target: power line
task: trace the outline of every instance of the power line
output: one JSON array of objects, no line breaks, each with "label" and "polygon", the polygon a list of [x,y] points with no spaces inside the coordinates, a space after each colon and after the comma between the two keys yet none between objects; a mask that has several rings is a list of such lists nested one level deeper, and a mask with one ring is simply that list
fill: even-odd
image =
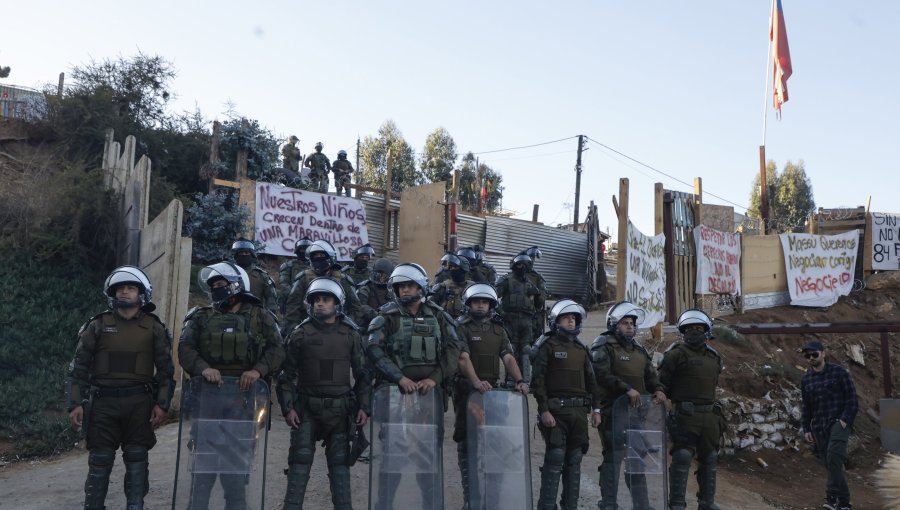
[{"label": "power line", "polygon": [[[673,180],[690,188],[693,188],[693,184],[681,180],[648,164],[647,164],[617,150],[593,139],[589,137],[587,137],[589,141],[599,146],[638,164],[652,171],[665,176]],[[721,200],[727,203],[745,210],[749,210],[750,207],[739,204],[704,189],[704,193]]]},{"label": "power line", "polygon": [[474,155],[485,154],[508,151],[529,148],[557,143],[577,138],[577,135],[561,139],[528,145],[508,148],[485,151],[471,153]]}]

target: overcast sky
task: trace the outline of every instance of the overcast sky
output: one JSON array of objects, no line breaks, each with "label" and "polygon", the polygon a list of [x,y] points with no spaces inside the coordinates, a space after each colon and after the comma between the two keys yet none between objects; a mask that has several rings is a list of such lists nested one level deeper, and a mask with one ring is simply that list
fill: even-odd
[{"label": "overcast sky", "polygon": [[[618,2],[604,0],[560,2],[509,1],[469,2],[360,1],[356,2],[54,2],[31,0],[4,5],[0,35],[0,65],[12,67],[12,74],[2,83],[39,88],[80,63],[141,53],[164,56],[177,68],[175,109],[193,110],[196,105],[207,117],[222,119],[228,103],[281,136],[299,135],[304,153],[321,139],[330,158],[341,148],[353,154],[357,136],[373,135],[386,119],[393,119],[416,151],[421,151],[428,133],[441,125],[455,137],[460,153],[491,151],[586,135],[592,140],[584,154],[580,220],[592,199],[600,206],[601,226],[617,231],[611,199],[622,176],[631,179],[631,218],[643,232],[653,234],[653,184],[662,181],[667,189],[690,191],[694,177],[702,177],[706,203],[734,205],[737,212],[746,213],[753,176],[758,173],[758,147],[763,141],[764,105],[767,109],[766,154],[782,168],[787,161],[804,161],[818,207],[864,206],[870,194],[873,211],[897,213],[900,92],[898,69],[900,2],[865,0],[837,2],[783,0],[794,73],[788,84],[790,97],[778,122],[765,89],[770,1]],[[540,221],[554,225],[573,221],[576,139],[478,156],[504,175],[504,208],[530,219],[533,204],[540,204]],[[664,172],[667,176],[631,161],[600,144]]]}]

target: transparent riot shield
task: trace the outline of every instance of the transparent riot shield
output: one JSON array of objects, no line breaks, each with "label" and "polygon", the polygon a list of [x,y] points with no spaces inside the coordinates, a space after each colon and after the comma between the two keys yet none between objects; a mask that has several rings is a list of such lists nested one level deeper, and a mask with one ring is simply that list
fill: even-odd
[{"label": "transparent riot shield", "polygon": [[224,377],[221,386],[205,382],[202,377],[194,377],[187,382],[183,390],[175,484],[173,489],[172,510],[211,510],[237,508],[251,510],[263,509],[269,393],[266,383],[260,379],[250,390],[240,391],[237,377]]},{"label": "transparent riot shield", "polygon": [[658,402],[651,396],[642,396],[640,408],[631,406],[628,397],[624,395],[615,400],[612,413],[613,441],[613,451],[618,477],[618,486],[617,499],[620,508],[641,510],[667,508],[667,491],[666,410],[664,404]]},{"label": "transparent riot shield", "polygon": [[467,404],[467,441],[469,473],[469,510],[531,510],[532,498],[528,410],[527,400],[522,394],[512,391],[495,389],[483,394],[476,391],[470,394]]},{"label": "transparent riot shield", "polygon": [[374,391],[370,428],[371,446],[369,492],[369,509],[374,510],[390,510],[395,508],[433,510],[443,510],[443,475],[442,468],[443,404],[440,391],[434,390],[425,395],[414,394],[402,394],[396,385],[381,385]]}]

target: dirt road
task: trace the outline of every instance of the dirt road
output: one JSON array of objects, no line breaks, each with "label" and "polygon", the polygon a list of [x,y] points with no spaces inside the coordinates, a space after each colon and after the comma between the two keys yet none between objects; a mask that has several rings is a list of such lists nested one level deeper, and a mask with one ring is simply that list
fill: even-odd
[{"label": "dirt road", "polygon": [[[56,459],[10,464],[0,468],[0,510],[47,510],[80,508],[83,503],[83,487],[87,470],[87,452],[79,448]],[[151,510],[171,509],[171,496],[175,467],[178,424],[170,424],[157,429],[158,445],[150,452],[150,492],[146,499],[146,509]],[[277,415],[269,437],[265,507],[269,510],[280,509],[286,486],[285,468],[289,437],[288,426]],[[453,411],[445,414],[444,469],[445,509],[462,508],[462,492],[456,460],[455,444],[452,440]],[[741,476],[720,469],[717,500],[723,508],[761,510],[777,508],[764,502],[759,493],[743,489],[729,482],[730,477]],[[591,447],[582,464],[582,487],[579,509],[595,509],[600,496],[597,467],[602,458],[599,437],[595,431],[591,436]],[[323,448],[318,448],[313,475],[310,482],[305,507],[311,509],[331,508],[330,494]],[[536,403],[529,397],[531,413],[531,455],[534,502],[538,495],[544,443],[534,426]],[[351,469],[354,508],[365,509],[368,503],[368,464],[358,463]],[[124,469],[119,455],[112,477],[107,502],[107,510],[123,510],[125,505],[122,484]],[[591,314],[581,337],[589,342],[602,331],[603,314]],[[696,486],[693,478],[688,486],[689,506],[695,505]]]}]

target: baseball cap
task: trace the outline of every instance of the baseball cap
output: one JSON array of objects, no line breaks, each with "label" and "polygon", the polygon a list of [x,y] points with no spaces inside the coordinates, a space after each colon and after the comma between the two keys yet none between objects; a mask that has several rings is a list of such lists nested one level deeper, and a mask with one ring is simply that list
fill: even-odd
[{"label": "baseball cap", "polygon": [[820,341],[814,340],[808,342],[802,347],[801,351],[824,351],[825,349],[824,345]]}]

